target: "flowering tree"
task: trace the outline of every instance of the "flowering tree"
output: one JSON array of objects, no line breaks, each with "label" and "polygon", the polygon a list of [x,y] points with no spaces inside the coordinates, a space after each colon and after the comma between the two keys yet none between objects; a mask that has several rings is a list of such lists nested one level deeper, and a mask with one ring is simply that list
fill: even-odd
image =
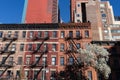
[{"label": "flowering tree", "polygon": [[90,66],[94,68],[103,75],[105,79],[109,78],[109,74],[111,73],[111,69],[110,68],[107,64],[107,62],[109,59],[109,54],[107,50],[100,46],[98,46],[94,44],[87,44],[84,49],[81,48],[76,51],[80,54],[80,63],[84,63],[85,66]]}]

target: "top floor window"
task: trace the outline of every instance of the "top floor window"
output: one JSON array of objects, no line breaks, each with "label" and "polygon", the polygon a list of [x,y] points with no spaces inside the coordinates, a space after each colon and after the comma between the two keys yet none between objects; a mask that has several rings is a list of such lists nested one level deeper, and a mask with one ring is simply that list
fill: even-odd
[{"label": "top floor window", "polygon": [[11,37],[11,31],[8,31],[7,37]]},{"label": "top floor window", "polygon": [[88,38],[89,36],[89,31],[87,29],[85,32],[85,38]]},{"label": "top floor window", "polygon": [[57,31],[53,31],[53,38],[56,38],[57,36]]},{"label": "top floor window", "polygon": [[42,32],[40,31],[38,31],[38,37],[39,39],[42,35]]},{"label": "top floor window", "polygon": [[49,37],[49,32],[47,31],[44,32],[44,37]]},{"label": "top floor window", "polygon": [[25,38],[26,36],[26,31],[23,31],[22,34],[22,38]]},{"label": "top floor window", "polygon": [[61,31],[60,36],[62,38],[64,38],[65,34],[65,32],[63,31]]},{"label": "top floor window", "polygon": [[73,37],[73,31],[69,31],[69,37]]},{"label": "top floor window", "polygon": [[29,35],[30,39],[31,37],[32,39],[34,34],[33,31],[30,31]]},{"label": "top floor window", "polygon": [[17,38],[18,38],[18,31],[15,31],[14,37]]}]

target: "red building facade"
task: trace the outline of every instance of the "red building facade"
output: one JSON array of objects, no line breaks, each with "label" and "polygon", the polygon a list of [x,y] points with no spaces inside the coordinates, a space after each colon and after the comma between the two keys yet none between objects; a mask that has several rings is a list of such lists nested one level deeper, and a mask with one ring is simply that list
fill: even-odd
[{"label": "red building facade", "polygon": [[[26,8],[26,12],[25,10],[26,13],[24,14],[25,20],[24,19],[25,22],[23,23],[57,23],[58,21],[58,1],[56,0],[38,0],[32,1],[34,0],[28,0],[24,6],[24,8]],[[25,7],[26,5],[27,7]]]}]

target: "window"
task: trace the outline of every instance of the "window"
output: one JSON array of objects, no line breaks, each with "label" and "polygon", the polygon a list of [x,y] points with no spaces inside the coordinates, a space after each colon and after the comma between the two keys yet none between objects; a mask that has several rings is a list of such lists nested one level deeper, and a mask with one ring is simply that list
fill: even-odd
[{"label": "window", "polygon": [[64,51],[65,47],[65,46],[62,42],[60,45],[60,51]]},{"label": "window", "polygon": [[38,37],[39,39],[42,35],[42,32],[40,31],[38,31]]},{"label": "window", "polygon": [[18,38],[18,31],[15,31],[14,37],[17,38]]},{"label": "window", "polygon": [[18,65],[21,65],[22,63],[22,57],[18,57]]},{"label": "window", "polygon": [[32,51],[32,44],[28,44],[28,51]]},{"label": "window", "polygon": [[81,63],[80,58],[81,57],[77,57],[78,62]]},{"label": "window", "polygon": [[88,38],[89,36],[89,31],[87,29],[85,32],[85,38]]},{"label": "window", "polygon": [[0,32],[0,38],[2,38],[3,34],[3,32]]},{"label": "window", "polygon": [[16,49],[16,44],[12,44],[11,51],[15,51]]},{"label": "window", "polygon": [[69,31],[69,37],[73,37],[73,31]]},{"label": "window", "polygon": [[106,14],[102,14],[102,17],[106,17]]},{"label": "window", "polygon": [[56,44],[52,44],[52,51],[56,51],[56,46],[57,48]]},{"label": "window", "polygon": [[56,65],[56,57],[52,57],[52,65]]},{"label": "window", "polygon": [[44,37],[49,37],[49,35],[48,31],[45,31],[44,33]]},{"label": "window", "polygon": [[20,44],[20,51],[24,51],[24,44]]},{"label": "window", "polygon": [[79,50],[80,46],[81,48],[80,43],[77,43],[76,45]]},{"label": "window", "polygon": [[36,69],[34,72],[34,76],[35,80],[37,80],[37,76],[36,76],[38,72]]},{"label": "window", "polygon": [[56,38],[57,36],[57,31],[53,31],[53,38]]},{"label": "window", "polygon": [[79,7],[80,7],[80,4],[76,5]]},{"label": "window", "polygon": [[48,49],[48,44],[44,44],[44,51],[47,51]]},{"label": "window", "polygon": [[43,57],[42,59],[42,63],[43,65],[47,65],[47,57]]},{"label": "window", "polygon": [[72,65],[73,65],[74,61],[74,60],[71,56],[69,59],[69,64]]},{"label": "window", "polygon": [[80,17],[80,14],[77,14],[77,17]]},{"label": "window", "polygon": [[29,65],[30,63],[30,57],[26,57],[26,65]]},{"label": "window", "polygon": [[59,37],[64,38],[65,36],[65,32],[63,31],[61,31],[61,36]]},{"label": "window", "polygon": [[25,73],[25,77],[27,77],[27,79],[29,75],[29,71],[26,70]]},{"label": "window", "polygon": [[77,22],[81,22],[78,18],[77,21]]},{"label": "window", "polygon": [[8,65],[9,63],[9,65],[13,65],[13,57],[9,57]]},{"label": "window", "polygon": [[36,44],[36,50],[40,50],[40,44],[38,44],[40,43]]},{"label": "window", "polygon": [[80,37],[80,31],[76,31],[76,37]]},{"label": "window", "polygon": [[51,76],[50,80],[56,80],[56,76],[55,71],[51,71],[51,75],[50,78]]},{"label": "window", "polygon": [[23,31],[22,34],[22,38],[25,38],[26,36],[26,31]]},{"label": "window", "polygon": [[7,37],[10,38],[11,36],[11,31],[8,31]]},{"label": "window", "polygon": [[17,70],[16,72],[16,76],[17,80],[19,80],[20,76],[20,71]]},{"label": "window", "polygon": [[64,57],[60,57],[60,65],[63,66],[64,64]]},{"label": "window", "polygon": [[29,36],[32,40],[34,34],[32,30],[31,32],[30,30]]},{"label": "window", "polygon": [[69,46],[69,50],[73,50],[73,44],[70,44]]},{"label": "window", "polygon": [[92,80],[92,71],[88,71],[88,80]]},{"label": "window", "polygon": [[40,57],[35,57],[35,62],[37,62],[38,61]]}]

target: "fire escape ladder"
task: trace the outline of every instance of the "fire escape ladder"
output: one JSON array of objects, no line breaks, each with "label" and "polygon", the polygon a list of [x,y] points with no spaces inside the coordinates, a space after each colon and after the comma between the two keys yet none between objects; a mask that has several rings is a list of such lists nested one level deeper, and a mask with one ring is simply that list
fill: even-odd
[{"label": "fire escape ladder", "polygon": [[37,63],[38,65],[40,60],[44,54],[44,51],[40,56],[38,60],[30,66],[31,68],[36,67]]},{"label": "fire escape ladder", "polygon": [[6,59],[3,59],[0,65],[5,64],[5,63],[7,59],[11,54],[10,52],[7,56],[7,57],[4,58]]},{"label": "fire escape ladder", "polygon": [[7,66],[4,71],[1,73],[0,77],[5,73],[8,68]]},{"label": "fire escape ladder", "polygon": [[33,80],[37,80],[39,74],[42,70],[44,67],[45,66],[42,66],[35,76]]}]

